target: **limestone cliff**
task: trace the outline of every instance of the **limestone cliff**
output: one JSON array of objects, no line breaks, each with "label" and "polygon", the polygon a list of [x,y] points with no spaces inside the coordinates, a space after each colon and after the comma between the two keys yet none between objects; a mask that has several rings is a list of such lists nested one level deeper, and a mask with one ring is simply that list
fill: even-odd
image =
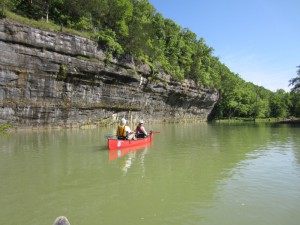
[{"label": "limestone cliff", "polygon": [[0,124],[7,123],[22,127],[78,127],[88,124],[103,124],[110,123],[123,116],[132,120],[141,118],[147,121],[166,121],[199,120],[205,121],[218,99],[218,94],[216,90],[197,87],[193,81],[188,80],[178,81],[162,71],[158,76],[153,76],[151,69],[147,64],[137,64],[130,58],[108,60],[102,50],[94,41],[75,35],[45,31],[38,29],[3,18],[0,22]]}]

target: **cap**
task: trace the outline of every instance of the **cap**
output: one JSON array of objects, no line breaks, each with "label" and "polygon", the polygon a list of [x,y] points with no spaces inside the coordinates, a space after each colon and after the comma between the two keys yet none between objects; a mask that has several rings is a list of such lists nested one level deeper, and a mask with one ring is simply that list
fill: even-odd
[{"label": "cap", "polygon": [[140,119],[139,124],[143,124],[144,122],[145,121],[141,120]]}]

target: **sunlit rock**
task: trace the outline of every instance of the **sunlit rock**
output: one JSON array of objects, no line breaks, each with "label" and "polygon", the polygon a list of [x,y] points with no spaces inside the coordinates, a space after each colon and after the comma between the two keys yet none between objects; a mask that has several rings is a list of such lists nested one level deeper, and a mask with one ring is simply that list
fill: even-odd
[{"label": "sunlit rock", "polygon": [[40,30],[6,19],[0,19],[0,121],[20,127],[85,127],[111,124],[119,118],[126,117],[132,122],[136,121],[140,118],[154,122],[206,121],[219,97],[218,92],[214,89],[206,89],[198,86],[191,80],[178,81],[158,67],[159,74],[155,76],[148,64],[137,63],[128,55],[115,59],[109,60],[95,41],[74,35]]}]

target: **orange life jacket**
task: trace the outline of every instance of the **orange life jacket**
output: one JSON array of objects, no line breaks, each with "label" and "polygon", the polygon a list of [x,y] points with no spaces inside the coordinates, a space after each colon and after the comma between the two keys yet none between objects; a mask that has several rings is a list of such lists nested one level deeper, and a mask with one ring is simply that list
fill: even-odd
[{"label": "orange life jacket", "polygon": [[126,132],[125,125],[123,126],[119,125],[121,126],[118,126],[117,135],[118,139],[119,137],[123,137],[126,138],[127,136]]}]

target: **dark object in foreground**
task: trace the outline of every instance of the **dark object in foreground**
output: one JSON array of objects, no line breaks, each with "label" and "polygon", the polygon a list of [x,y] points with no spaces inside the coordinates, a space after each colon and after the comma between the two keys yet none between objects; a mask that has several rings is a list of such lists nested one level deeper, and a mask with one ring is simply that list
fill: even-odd
[{"label": "dark object in foreground", "polygon": [[68,220],[65,216],[60,216],[56,218],[53,224],[54,225],[70,225],[69,221]]}]

